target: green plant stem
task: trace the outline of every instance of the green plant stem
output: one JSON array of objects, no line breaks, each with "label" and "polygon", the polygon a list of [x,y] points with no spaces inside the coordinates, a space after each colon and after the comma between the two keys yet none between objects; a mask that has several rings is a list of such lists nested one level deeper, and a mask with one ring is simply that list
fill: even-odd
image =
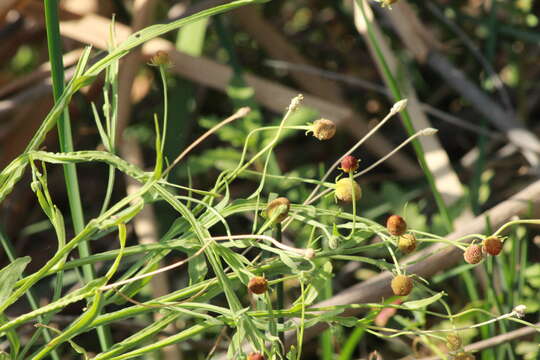
[{"label": "green plant stem", "polygon": [[[277,285],[277,309],[281,311],[284,310],[284,284],[281,280]],[[278,324],[278,332],[281,343],[285,346],[285,334],[283,330],[281,331],[279,330],[279,326],[284,324],[284,318],[280,317],[277,322]],[[274,237],[277,241],[282,242],[282,233],[281,224],[278,222],[275,226]],[[286,353],[286,349],[284,349],[284,354]],[[283,276],[280,276],[282,279],[283,281]]]},{"label": "green plant stem", "polygon": [[[60,98],[64,90],[64,77],[58,14],[58,0],[45,0],[44,5],[48,48],[51,67],[51,74],[53,85],[53,95],[56,103]],[[64,164],[64,174],[68,199],[75,233],[78,234],[84,229],[84,218],[75,164]],[[71,134],[71,128],[67,106],[59,117],[57,125],[59,135],[60,149],[63,153],[73,151],[73,142]],[[104,351],[112,345],[111,335],[107,328],[99,327],[97,331],[101,347]],[[86,283],[91,281],[95,278],[94,270],[91,264],[88,264],[83,267],[83,276]],[[81,242],[78,247],[80,257],[86,257],[90,255],[90,250],[87,242]]]},{"label": "green plant stem", "polygon": [[[373,32],[372,25],[365,12],[364,4],[364,0],[355,0],[357,5],[360,9],[365,22],[367,26],[368,36],[369,40],[373,46],[379,63],[382,69],[382,74],[391,91],[394,101],[398,101],[404,98],[400,90],[396,80],[384,57]],[[437,206],[445,224],[446,230],[450,233],[453,229],[453,225],[452,220],[446,205],[436,185],[434,176],[427,164],[424,151],[420,141],[414,140],[412,144],[421,168],[427,180],[436,202]],[[410,137],[415,133],[410,116],[406,108],[401,113],[401,118],[404,126]]]}]

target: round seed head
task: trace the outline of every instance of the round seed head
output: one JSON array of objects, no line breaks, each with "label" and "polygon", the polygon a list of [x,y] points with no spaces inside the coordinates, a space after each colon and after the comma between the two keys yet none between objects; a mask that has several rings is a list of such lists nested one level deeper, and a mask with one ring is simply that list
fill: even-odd
[{"label": "round seed head", "polygon": [[171,65],[171,62],[168,53],[164,51],[160,50],[156,52],[156,53],[151,59],[149,64],[155,66],[165,66],[167,67]]},{"label": "round seed head", "polygon": [[400,251],[406,254],[413,252],[416,248],[417,243],[416,238],[414,234],[405,234],[399,237],[398,240],[398,247]]},{"label": "round seed head", "polygon": [[253,352],[249,354],[247,360],[265,360],[265,356],[260,353],[257,353]]},{"label": "round seed head", "polygon": [[320,140],[329,140],[335,135],[336,131],[336,125],[331,120],[325,119],[319,119],[314,122],[311,128],[313,132],[314,137]]},{"label": "round seed head", "polygon": [[[349,203],[352,202],[353,198],[357,201],[361,198],[362,194],[361,188],[357,182],[349,178],[341,178],[335,185],[335,196],[341,201]],[[354,190],[354,196],[352,195]]]},{"label": "round seed head", "polygon": [[491,255],[496,256],[501,252],[503,245],[503,243],[499,237],[495,236],[491,237],[487,237],[483,242],[483,251]]},{"label": "round seed head", "polygon": [[453,360],[475,360],[475,356],[473,354],[469,353],[461,352],[453,357]]},{"label": "round seed head", "polygon": [[461,339],[457,333],[453,333],[455,334],[449,334],[446,338],[446,344],[449,350],[451,351],[455,351],[460,349],[462,344]]},{"label": "round seed head", "polygon": [[476,264],[480,262],[483,258],[482,250],[480,246],[475,244],[470,244],[467,248],[464,253],[464,258],[467,263],[472,264]]},{"label": "round seed head", "polygon": [[359,165],[359,162],[357,158],[353,156],[349,155],[344,157],[341,161],[341,168],[345,173],[349,173],[354,172],[358,169]]},{"label": "round seed head", "polygon": [[273,219],[273,223],[279,223],[283,221],[288,215],[290,208],[290,202],[287,198],[283,197],[279,197],[272,201],[267,205],[266,213],[269,219]]},{"label": "round seed head", "polygon": [[401,216],[397,215],[391,215],[387,220],[386,226],[388,231],[391,235],[398,236],[404,235],[407,229],[407,224],[406,222]]},{"label": "round seed head", "polygon": [[268,282],[266,278],[259,276],[257,276],[250,279],[248,284],[248,288],[252,293],[260,295],[267,291],[268,287]]},{"label": "round seed head", "polygon": [[391,282],[391,287],[394,294],[398,296],[404,296],[408,295],[411,291],[413,287],[413,283],[412,279],[408,276],[404,275],[396,275]]}]

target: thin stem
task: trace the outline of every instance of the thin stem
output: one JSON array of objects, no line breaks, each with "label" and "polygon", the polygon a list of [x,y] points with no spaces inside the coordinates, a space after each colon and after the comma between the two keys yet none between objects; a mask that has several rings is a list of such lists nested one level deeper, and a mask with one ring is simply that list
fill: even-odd
[{"label": "thin stem", "polygon": [[[368,6],[366,1],[362,0],[355,0],[356,4],[360,9],[367,27],[368,38],[375,51],[377,59],[382,69],[382,75],[384,76],[393,96],[397,100],[403,98],[397,82],[379,47],[378,43],[373,31],[373,26],[370,20],[366,14],[365,6]],[[437,187],[433,173],[428,166],[422,144],[418,141],[414,141],[413,146],[418,160],[430,187],[441,215],[444,221],[446,229],[450,233],[453,229],[453,223],[447,207]],[[402,122],[409,135],[413,135],[415,131],[408,111],[406,109],[401,112]]]},{"label": "thin stem", "polygon": [[[64,83],[63,62],[61,46],[61,40],[59,28],[58,9],[58,0],[45,0],[44,4],[47,40],[49,55],[51,66],[51,74],[53,85],[53,94],[55,103],[59,101],[64,90]],[[64,164],[64,174],[66,185],[66,190],[75,233],[78,234],[84,229],[85,225],[75,164]],[[71,134],[71,126],[67,107],[65,107],[63,112],[59,117],[57,125],[61,152],[69,152],[73,151],[73,142]],[[107,328],[99,327],[97,331],[101,347],[104,350],[108,349],[112,343],[111,335]],[[88,264],[83,267],[83,275],[86,282],[92,281],[95,277],[94,270],[91,264]],[[88,257],[90,253],[88,242],[80,242],[78,245],[79,254],[81,258]]]},{"label": "thin stem", "polygon": [[[284,282],[282,281],[277,284],[277,307],[279,311],[284,310]],[[284,324],[284,317],[279,317],[277,321],[279,338],[283,346],[285,346],[285,334],[284,330],[280,331],[279,327]],[[281,223],[277,223],[275,227],[274,236],[277,242],[282,242],[282,234]],[[286,349],[284,349],[284,354],[286,353]],[[283,278],[283,276],[280,277]]]}]

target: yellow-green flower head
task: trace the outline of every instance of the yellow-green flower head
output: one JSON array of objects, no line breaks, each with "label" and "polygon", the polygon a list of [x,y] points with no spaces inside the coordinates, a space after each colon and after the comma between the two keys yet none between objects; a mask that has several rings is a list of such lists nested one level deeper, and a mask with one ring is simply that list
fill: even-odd
[{"label": "yellow-green flower head", "polygon": [[[343,178],[336,182],[335,187],[335,195],[338,200],[349,203],[353,201],[353,198],[356,202],[361,198],[362,194],[361,188],[357,182],[349,178]],[[352,195],[354,190],[354,196]]]}]

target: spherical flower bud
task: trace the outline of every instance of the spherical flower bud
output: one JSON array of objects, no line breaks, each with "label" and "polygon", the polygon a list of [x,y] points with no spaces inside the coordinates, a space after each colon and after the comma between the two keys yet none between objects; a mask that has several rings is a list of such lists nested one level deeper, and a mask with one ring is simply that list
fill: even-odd
[{"label": "spherical flower bud", "polygon": [[491,237],[487,237],[483,242],[483,246],[482,248],[484,252],[494,256],[498,256],[501,251],[503,246],[503,243],[499,237],[495,236]]},{"label": "spherical flower bud", "polygon": [[407,224],[406,222],[401,216],[397,215],[391,215],[387,220],[386,225],[388,232],[392,235],[396,236],[400,236],[404,234],[407,230]]},{"label": "spherical flower bud", "polygon": [[253,352],[248,355],[247,360],[265,360],[264,354],[258,353]]},{"label": "spherical flower bud", "polygon": [[414,234],[408,233],[410,234],[405,234],[399,237],[398,240],[397,244],[400,251],[406,254],[413,252],[416,248],[417,243],[416,238]]},{"label": "spherical flower bud", "polygon": [[470,264],[476,264],[480,262],[483,258],[482,250],[480,246],[475,244],[472,244],[468,246],[463,255],[466,262]]},{"label": "spherical flower bud", "polygon": [[310,129],[313,133],[313,136],[320,140],[329,140],[335,135],[336,131],[336,125],[331,120],[325,119],[319,119],[314,122]]},{"label": "spherical flower bud", "polygon": [[469,353],[462,352],[453,357],[453,360],[475,360],[475,356],[473,354]]},{"label": "spherical flower bud", "polygon": [[[341,178],[335,185],[335,195],[338,200],[349,203],[355,199],[355,202],[361,198],[362,194],[361,188],[357,182],[349,178]],[[354,190],[354,196],[352,195]]]},{"label": "spherical flower bud", "polygon": [[168,53],[164,51],[160,50],[156,52],[156,53],[151,59],[149,63],[150,65],[157,66],[163,66],[168,67],[172,64],[169,57]]},{"label": "spherical flower bud", "polygon": [[257,276],[250,279],[248,284],[248,288],[252,293],[260,295],[266,292],[268,288],[268,282],[266,278],[259,276]]},{"label": "spherical flower bud", "polygon": [[290,202],[287,198],[283,197],[279,197],[270,202],[267,206],[266,213],[268,218],[272,220],[275,223],[281,223],[288,215],[290,208]]},{"label": "spherical flower bud", "polygon": [[413,287],[413,283],[412,279],[408,276],[404,275],[396,275],[391,282],[391,287],[394,294],[398,296],[404,296],[408,295],[411,291]]},{"label": "spherical flower bud", "polygon": [[451,351],[456,351],[460,349],[462,344],[461,339],[457,333],[453,333],[455,334],[449,334],[446,338],[446,342],[447,348]]},{"label": "spherical flower bud", "polygon": [[353,156],[349,155],[346,155],[341,161],[341,169],[346,173],[353,173],[357,170],[359,166],[359,162],[357,158]]}]

